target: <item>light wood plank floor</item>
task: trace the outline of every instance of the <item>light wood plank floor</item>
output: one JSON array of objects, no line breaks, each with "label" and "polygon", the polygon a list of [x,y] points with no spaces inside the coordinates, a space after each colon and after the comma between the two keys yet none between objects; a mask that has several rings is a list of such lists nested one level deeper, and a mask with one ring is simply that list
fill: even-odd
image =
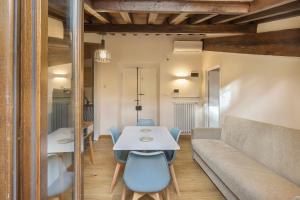
[{"label": "light wood plank floor", "polygon": [[[109,192],[110,185],[112,178],[115,166],[112,150],[112,142],[110,138],[102,136],[94,146],[95,154],[95,165],[90,164],[88,152],[85,154],[84,165],[84,190],[85,200],[120,200],[123,184],[121,176],[120,177],[113,193]],[[175,162],[175,170],[181,191],[181,195],[179,198],[176,194],[173,185],[170,186],[171,196],[171,200],[219,200],[224,198],[218,190],[199,166],[192,158],[190,137],[185,136],[180,139],[181,150],[177,154],[177,159]],[[141,199],[143,200],[150,200],[151,198],[146,196]],[[126,199],[131,199],[131,193],[129,193]]]}]

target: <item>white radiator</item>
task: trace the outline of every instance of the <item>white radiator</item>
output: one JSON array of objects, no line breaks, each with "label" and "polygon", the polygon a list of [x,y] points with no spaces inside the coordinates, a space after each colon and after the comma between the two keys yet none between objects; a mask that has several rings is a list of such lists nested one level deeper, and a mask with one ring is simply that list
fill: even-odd
[{"label": "white radiator", "polygon": [[181,129],[182,133],[190,133],[193,128],[195,128],[196,120],[196,109],[197,103],[193,102],[184,102],[179,103],[174,103],[174,127]]}]

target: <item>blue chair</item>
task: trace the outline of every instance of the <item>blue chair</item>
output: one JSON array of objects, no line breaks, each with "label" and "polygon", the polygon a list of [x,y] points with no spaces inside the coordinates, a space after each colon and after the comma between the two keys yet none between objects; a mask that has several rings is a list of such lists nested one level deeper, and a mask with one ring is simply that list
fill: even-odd
[{"label": "blue chair", "polygon": [[[128,155],[128,151],[114,151],[114,156],[117,163],[116,166],[112,181],[110,191],[112,192],[114,188],[117,181],[117,180],[121,167],[126,164],[127,157]],[[117,142],[121,134],[120,130],[117,128],[110,128],[109,131],[110,132],[113,143],[114,145]]]},{"label": "blue chair", "polygon": [[155,126],[155,123],[153,119],[139,119],[137,123],[137,126]]},{"label": "blue chair", "polygon": [[[178,195],[180,195],[179,185],[178,184],[173,164],[176,158],[176,151],[170,150],[168,151],[164,151],[165,154],[168,162],[172,178],[174,186]],[[174,139],[178,144],[179,140],[181,134],[181,130],[177,128],[172,128],[170,131],[170,133]]]},{"label": "blue chair", "polygon": [[66,167],[61,157],[55,154],[51,154],[49,155],[48,156],[48,197],[58,197],[60,200],[60,195],[64,193],[66,191],[73,186],[74,178],[74,172],[68,172]]},{"label": "blue chair", "polygon": [[126,186],[129,190],[134,191],[133,200],[137,200],[147,194],[155,199],[160,200],[162,195],[159,193],[166,189],[167,191],[167,196],[170,195],[167,188],[169,184],[171,179],[167,161],[165,156],[162,151],[148,153],[144,153],[135,151],[131,151],[129,154],[124,173],[123,177],[125,185],[122,196],[122,199],[124,199],[126,195]]}]

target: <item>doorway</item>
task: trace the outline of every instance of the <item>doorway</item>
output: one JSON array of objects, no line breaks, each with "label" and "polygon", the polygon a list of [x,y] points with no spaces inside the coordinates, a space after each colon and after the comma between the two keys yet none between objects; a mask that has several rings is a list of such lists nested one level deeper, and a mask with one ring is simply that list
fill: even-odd
[{"label": "doorway", "polygon": [[124,68],[122,71],[122,83],[121,90],[122,88],[121,101],[121,126],[123,127],[126,125],[136,125],[137,120],[142,118],[147,119],[153,119],[157,125],[158,121],[158,99],[157,68],[153,67],[133,67],[129,68]]},{"label": "doorway", "polygon": [[216,128],[220,126],[220,68],[218,67],[219,68],[212,69],[207,71],[207,109],[206,122],[206,126],[210,128]]}]

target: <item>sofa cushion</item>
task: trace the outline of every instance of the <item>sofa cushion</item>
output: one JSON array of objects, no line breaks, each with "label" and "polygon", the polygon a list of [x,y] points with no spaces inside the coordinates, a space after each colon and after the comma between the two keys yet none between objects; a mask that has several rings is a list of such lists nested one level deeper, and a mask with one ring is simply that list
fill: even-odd
[{"label": "sofa cushion", "polygon": [[224,121],[222,133],[222,139],[228,144],[242,151],[250,157],[263,164],[277,173],[300,186],[300,130],[296,130],[278,126],[259,122],[230,116],[226,116]]},{"label": "sofa cushion", "polygon": [[244,154],[238,150],[228,145],[221,140],[197,139],[192,141],[193,149],[207,164],[217,175],[232,191],[236,195],[242,200],[292,200],[295,196],[300,195],[300,188],[295,184],[285,178],[280,176],[264,166]]}]

